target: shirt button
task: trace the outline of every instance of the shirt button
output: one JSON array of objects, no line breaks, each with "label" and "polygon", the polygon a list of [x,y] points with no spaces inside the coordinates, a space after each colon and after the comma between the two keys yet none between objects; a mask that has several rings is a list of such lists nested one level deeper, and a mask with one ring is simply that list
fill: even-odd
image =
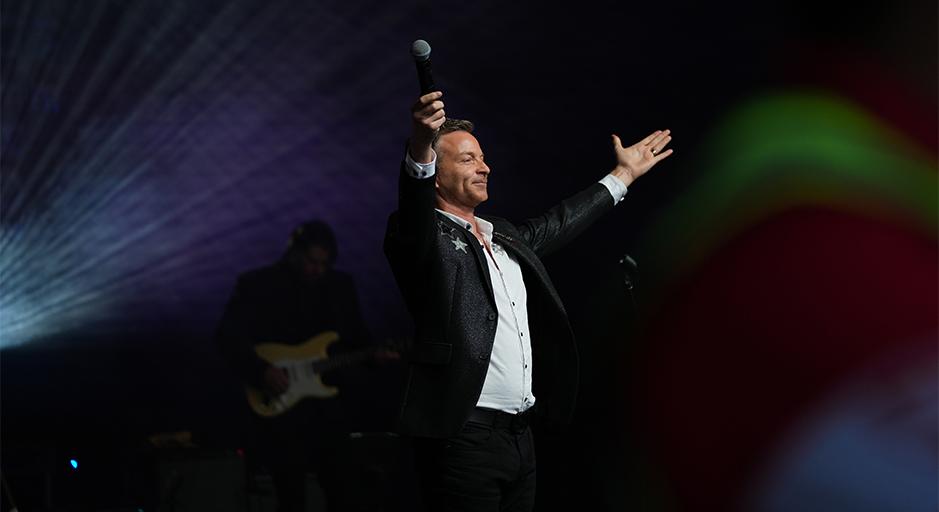
[{"label": "shirt button", "polygon": [[487,319],[491,321],[495,319],[495,314],[491,312],[487,315]]},{"label": "shirt button", "polygon": [[484,354],[480,354],[478,357],[479,360],[484,360],[486,359],[486,355]]},{"label": "shirt button", "polygon": [[515,307],[515,302],[514,301],[511,303],[513,307],[514,305]]},{"label": "shirt button", "polygon": [[528,367],[527,363],[526,365],[525,363],[524,368],[527,369]]},{"label": "shirt button", "polygon": [[520,337],[524,337],[524,333],[522,332],[520,332]]}]

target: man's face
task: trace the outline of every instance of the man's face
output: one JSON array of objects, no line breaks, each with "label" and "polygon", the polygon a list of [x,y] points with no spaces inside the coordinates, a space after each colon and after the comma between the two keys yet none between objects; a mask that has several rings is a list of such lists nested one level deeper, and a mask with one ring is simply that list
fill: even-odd
[{"label": "man's face", "polygon": [[303,280],[308,283],[312,284],[317,282],[331,270],[330,254],[327,249],[319,246],[313,246],[305,250],[301,250],[297,255],[296,262],[296,266]]},{"label": "man's face", "polygon": [[463,131],[446,133],[437,140],[437,164],[436,185],[439,198],[455,206],[473,209],[488,198],[487,183],[490,170],[484,161],[484,156],[477,139],[470,133]]}]

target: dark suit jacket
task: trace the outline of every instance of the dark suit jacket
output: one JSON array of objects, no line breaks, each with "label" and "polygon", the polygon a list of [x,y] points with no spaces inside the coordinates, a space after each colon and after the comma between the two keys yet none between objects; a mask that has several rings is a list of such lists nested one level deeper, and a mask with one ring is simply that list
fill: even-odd
[{"label": "dark suit jacket", "polygon": [[[399,208],[389,219],[384,248],[399,287],[415,323],[414,345],[410,355],[409,373],[400,412],[399,428],[403,433],[426,437],[449,437],[458,433],[478,400],[487,371],[495,335],[498,316],[486,258],[474,235],[435,210],[435,179],[415,179],[406,174],[402,165],[399,187]],[[533,355],[533,390],[540,418],[555,426],[568,424],[573,411],[578,381],[577,351],[565,309],[540,259],[568,242],[614,205],[611,195],[603,185],[597,183],[554,207],[542,215],[517,224],[498,218],[486,217],[494,226],[494,239],[518,259],[528,294],[529,325]]]}]

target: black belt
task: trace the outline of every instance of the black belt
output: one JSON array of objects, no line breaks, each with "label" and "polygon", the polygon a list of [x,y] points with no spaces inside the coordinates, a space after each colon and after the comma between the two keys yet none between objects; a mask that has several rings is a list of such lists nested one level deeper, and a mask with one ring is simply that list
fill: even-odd
[{"label": "black belt", "polygon": [[497,410],[478,407],[474,407],[470,412],[468,421],[486,425],[495,428],[502,428],[515,431],[520,431],[525,429],[529,424],[534,412],[534,407],[530,408],[522,413],[513,414]]}]

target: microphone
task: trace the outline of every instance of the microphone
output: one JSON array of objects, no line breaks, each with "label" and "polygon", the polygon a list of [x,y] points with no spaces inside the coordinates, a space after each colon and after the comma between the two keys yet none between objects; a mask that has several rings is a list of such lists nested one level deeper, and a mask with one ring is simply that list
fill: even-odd
[{"label": "microphone", "polygon": [[430,59],[431,49],[430,45],[424,40],[418,39],[413,42],[411,46],[411,53],[415,61],[422,95],[432,92],[436,89],[432,76]]},{"label": "microphone", "polygon": [[630,255],[625,254],[618,260],[623,276],[623,281],[633,309],[633,314],[638,316],[638,306],[633,291],[635,287],[635,283],[638,273],[638,264]]},{"label": "microphone", "polygon": [[633,290],[635,281],[638,271],[638,265],[634,259],[627,254],[625,254],[618,260],[623,274],[624,283],[626,287],[630,292]]}]

